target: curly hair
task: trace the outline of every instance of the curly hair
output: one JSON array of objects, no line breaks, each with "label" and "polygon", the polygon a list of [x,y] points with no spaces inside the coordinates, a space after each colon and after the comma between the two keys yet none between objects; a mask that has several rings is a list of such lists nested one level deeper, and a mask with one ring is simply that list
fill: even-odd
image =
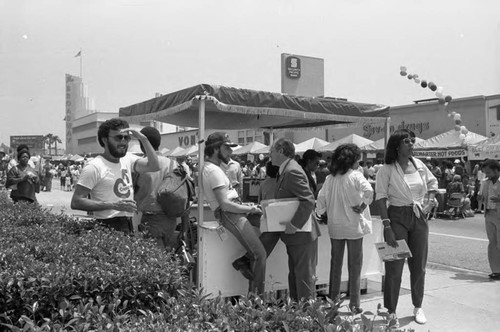
[{"label": "curly hair", "polygon": [[118,118],[113,118],[108,120],[107,120],[100,125],[98,131],[98,141],[101,147],[105,147],[104,146],[103,138],[105,138],[109,136],[109,132],[112,130],[117,130],[126,128],[130,128],[128,122],[122,119]]},{"label": "curly hair", "polygon": [[389,137],[385,151],[385,164],[392,164],[397,161],[398,155],[398,151],[401,141],[407,138],[414,138],[415,136],[414,132],[410,130],[406,129],[397,130]]},{"label": "curly hair", "polygon": [[360,149],[357,145],[350,143],[346,144],[343,144],[337,147],[333,153],[330,168],[329,168],[332,175],[334,176],[338,174],[342,175],[352,168],[356,162],[360,159],[361,155]]}]

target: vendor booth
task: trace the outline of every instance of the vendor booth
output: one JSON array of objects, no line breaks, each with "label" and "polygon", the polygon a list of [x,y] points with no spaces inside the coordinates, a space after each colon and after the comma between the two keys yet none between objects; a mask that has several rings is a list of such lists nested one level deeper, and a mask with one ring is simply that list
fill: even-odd
[{"label": "vendor booth", "polygon": [[373,143],[373,141],[358,135],[354,134],[351,134],[347,136],[337,140],[324,146],[319,149],[320,152],[330,152],[335,150],[340,145],[349,143],[354,144],[361,148],[361,147],[371,143]]},{"label": "vendor booth", "polygon": [[314,137],[303,142],[302,142],[295,145],[295,153],[299,155],[301,155],[308,150],[312,149],[318,151],[321,147],[330,144],[326,141],[315,137]]},{"label": "vendor booth", "polygon": [[[299,97],[275,93],[202,84],[120,109],[120,116],[130,121],[156,120],[182,126],[199,128],[199,137],[204,138],[206,128],[223,130],[230,129],[264,128],[270,130],[277,128],[310,127],[352,122],[376,124],[388,127],[388,107],[372,104],[355,103],[324,98]],[[228,231],[228,239],[221,238],[216,231],[218,224],[207,206],[197,209],[198,227],[198,287],[204,289],[207,294],[227,296],[246,294],[248,287],[247,280],[242,277],[240,273],[232,268],[231,263],[244,253],[244,249]],[[286,289],[288,269],[285,247],[280,241],[267,261],[266,290]],[[380,220],[374,219],[374,233],[364,239],[364,263],[362,278],[374,274],[380,274],[382,267],[373,243],[381,240]],[[322,235],[319,239],[319,254],[317,268],[318,284],[328,284],[330,261],[330,241],[326,227],[322,225]],[[203,167],[204,140],[198,141],[200,154],[199,169]],[[201,171],[198,181],[198,198],[202,190]],[[347,280],[346,263],[344,263],[343,280]]]},{"label": "vendor booth", "polygon": [[430,157],[434,159],[441,158],[459,158],[467,156],[467,147],[485,140],[486,137],[472,132],[468,132],[464,139],[460,138],[460,131],[454,129],[430,138],[414,145],[414,156],[418,158],[423,158]]}]

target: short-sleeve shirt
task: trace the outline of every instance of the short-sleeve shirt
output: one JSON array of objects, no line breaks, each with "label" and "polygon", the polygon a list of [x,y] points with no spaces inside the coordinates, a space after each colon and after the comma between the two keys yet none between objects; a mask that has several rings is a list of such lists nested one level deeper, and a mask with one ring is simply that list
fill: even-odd
[{"label": "short-sleeve shirt", "polygon": [[230,181],[222,169],[217,165],[210,162],[206,162],[203,167],[203,190],[205,199],[210,206],[210,208],[214,211],[220,206],[217,200],[215,195],[214,190],[221,187],[227,187],[227,199],[234,199],[239,197],[236,191],[232,186]]},{"label": "short-sleeve shirt", "polygon": [[[101,156],[98,156],[89,162],[83,169],[79,179],[78,184],[86,188],[90,189],[90,193],[91,199],[99,201],[107,201],[114,202],[122,200],[132,200],[134,196],[131,171],[136,158],[128,154],[117,163],[110,162]],[[94,214],[97,219],[107,219],[120,216],[132,217],[132,212],[112,210],[103,210],[101,211],[95,211]]]}]

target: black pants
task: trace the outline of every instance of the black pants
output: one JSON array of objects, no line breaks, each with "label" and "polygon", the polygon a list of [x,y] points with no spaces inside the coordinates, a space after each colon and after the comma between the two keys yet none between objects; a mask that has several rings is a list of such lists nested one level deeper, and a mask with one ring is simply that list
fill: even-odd
[{"label": "black pants", "polygon": [[[408,264],[410,272],[411,292],[412,302],[415,307],[421,307],[423,302],[424,292],[425,273],[428,251],[428,238],[429,230],[426,218],[422,215],[417,218],[411,206],[396,207],[391,205],[388,210],[389,217],[391,221],[391,227],[397,240],[405,239],[412,254],[412,258],[408,258]],[[395,313],[398,301],[404,264],[405,260],[402,259],[385,263],[384,302],[384,306],[387,308],[389,313]]]},{"label": "black pants", "polygon": [[118,230],[116,231],[121,231],[128,234],[133,232],[133,226],[132,219],[131,217],[119,216],[121,217],[117,217],[105,219],[97,219],[98,222],[102,225],[111,229]]}]

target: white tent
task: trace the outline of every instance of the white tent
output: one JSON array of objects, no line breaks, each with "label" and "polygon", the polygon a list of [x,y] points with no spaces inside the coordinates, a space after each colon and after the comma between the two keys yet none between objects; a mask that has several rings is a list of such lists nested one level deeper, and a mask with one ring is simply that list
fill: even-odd
[{"label": "white tent", "polygon": [[[382,138],[378,140],[363,146],[361,148],[362,151],[369,152],[381,151],[385,150],[385,147],[386,143],[384,138]],[[425,141],[423,139],[416,137],[416,143],[421,143],[419,142]]]},{"label": "white tent", "polygon": [[467,147],[470,145],[476,144],[487,139],[486,137],[472,132],[468,132],[464,139],[460,138],[460,131],[453,129],[435,136],[414,145],[414,156],[420,158],[428,157],[435,158],[458,158],[467,156]]},{"label": "white tent", "polygon": [[234,148],[232,154],[235,155],[254,154],[258,153],[257,151],[259,150],[267,147],[268,146],[257,141],[253,142],[240,148]]},{"label": "white tent", "polygon": [[329,144],[327,141],[314,137],[312,138],[307,140],[296,145],[295,148],[295,153],[298,154],[304,153],[306,151],[310,149],[313,149],[317,151],[322,147]]},{"label": "white tent", "polygon": [[198,144],[191,146],[175,154],[170,155],[174,157],[186,156],[197,155],[198,153]]},{"label": "white tent", "polygon": [[185,148],[177,147],[172,150],[170,150],[167,154],[167,156],[174,156],[179,153],[185,150],[183,149]]},{"label": "white tent", "polygon": [[166,148],[164,148],[159,151],[160,153],[160,155],[165,156],[167,156],[170,151],[170,149]]},{"label": "white tent", "polygon": [[356,145],[359,147],[361,147],[371,143],[373,143],[373,141],[358,135],[354,134],[351,134],[347,136],[337,140],[324,146],[319,148],[319,151],[322,152],[332,151],[336,149],[339,145],[344,144],[351,143]]},{"label": "white tent", "polygon": [[500,136],[495,136],[487,139],[478,143],[479,144],[470,145],[468,151],[468,156],[470,160],[496,159],[500,159]]}]

